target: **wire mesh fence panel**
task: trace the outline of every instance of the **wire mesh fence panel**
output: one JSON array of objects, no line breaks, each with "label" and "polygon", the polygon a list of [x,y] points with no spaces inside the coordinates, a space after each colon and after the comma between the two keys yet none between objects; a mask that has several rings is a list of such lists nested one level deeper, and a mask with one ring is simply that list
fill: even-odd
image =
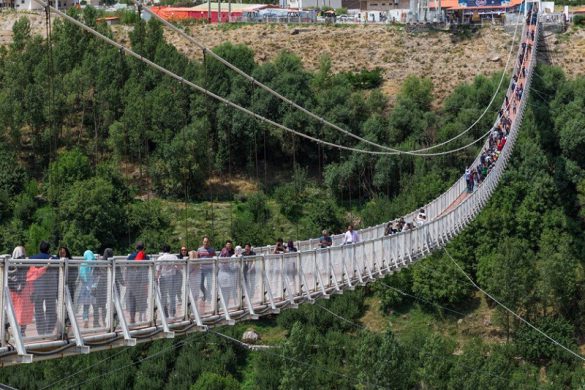
[{"label": "wire mesh fence panel", "polygon": [[[162,260],[156,262],[156,281],[160,294],[161,303],[167,322],[171,323],[182,320],[185,316],[185,311],[186,305],[183,304],[183,273],[185,266],[185,261],[179,260]],[[157,319],[157,323],[161,323],[160,319]]]},{"label": "wire mesh fence panel", "polygon": [[57,338],[59,268],[58,264],[49,265],[38,263],[31,265],[24,263],[9,262],[7,273],[7,282],[17,323],[20,329],[13,329],[14,332],[19,331],[25,340],[46,339],[53,339]]},{"label": "wire mesh fence panel", "polygon": [[373,273],[378,272],[386,266],[384,255],[384,242],[383,238],[379,238],[372,242],[372,255],[370,263],[371,271]]},{"label": "wire mesh fence panel", "polygon": [[355,261],[354,256],[354,250],[353,245],[344,245],[343,247],[342,245],[343,260],[345,268],[348,274],[347,277],[351,278],[352,280],[355,276],[355,269],[354,265]]},{"label": "wire mesh fence panel", "polygon": [[317,283],[315,264],[315,259],[314,252],[312,251],[310,252],[306,252],[300,253],[300,261],[304,278],[302,282],[307,284],[306,287],[309,291],[316,291],[316,281]]},{"label": "wire mesh fence panel", "polygon": [[[71,297],[75,319],[82,333],[97,333],[109,327],[109,322],[111,306],[110,302],[109,285],[109,263],[100,261],[69,261],[65,271],[68,289]],[[71,337],[73,333],[71,329],[69,333]]]},{"label": "wire mesh fence panel", "polygon": [[123,275],[124,284],[121,289],[121,294],[120,298],[123,309],[124,316],[129,327],[135,328],[152,324],[153,318],[152,314],[153,310],[152,262],[143,260],[132,262],[123,262],[115,266],[120,268],[119,274]]},{"label": "wire mesh fence panel", "polygon": [[[283,260],[284,274],[289,283],[288,287],[291,289],[290,293],[294,296],[301,295],[301,280],[299,270],[299,253],[288,253],[283,256]],[[283,294],[283,298],[287,298],[287,296]],[[283,281],[284,289],[286,286]]]},{"label": "wire mesh fence panel", "polygon": [[271,291],[273,295],[273,299],[277,302],[282,300],[284,296],[284,286],[282,278],[282,255],[268,255],[264,257],[264,265],[266,274]]},{"label": "wire mesh fence panel", "polygon": [[338,284],[344,283],[343,255],[343,247],[335,246],[329,248],[330,254],[331,267],[333,270],[334,276]]},{"label": "wire mesh fence panel", "polygon": [[[239,259],[235,258],[222,258],[218,260],[217,284],[220,289],[221,287],[222,294],[228,311],[237,309],[241,307],[240,264]],[[223,313],[223,310],[220,306],[219,308]],[[249,293],[253,293],[248,289]]]},{"label": "wire mesh fence panel", "polygon": [[361,276],[364,277],[366,276],[366,272],[365,263],[366,259],[365,246],[365,242],[359,242],[361,243],[354,245],[355,267],[356,273]]},{"label": "wire mesh fence panel", "polygon": [[214,300],[216,296],[213,269],[214,269],[213,260],[206,260],[202,261],[198,260],[189,263],[188,272],[189,287],[192,293],[199,312],[201,316],[208,316],[214,314],[215,304]]},{"label": "wire mesh fence panel", "polygon": [[329,254],[326,249],[324,250],[315,250],[316,261],[323,285],[323,287],[327,288],[331,285],[330,276]]},{"label": "wire mesh fence panel", "polygon": [[264,299],[264,295],[262,289],[262,257],[256,257],[252,256],[242,258],[242,267],[243,277],[246,289],[246,290],[250,296],[251,303],[256,306],[262,304]]}]

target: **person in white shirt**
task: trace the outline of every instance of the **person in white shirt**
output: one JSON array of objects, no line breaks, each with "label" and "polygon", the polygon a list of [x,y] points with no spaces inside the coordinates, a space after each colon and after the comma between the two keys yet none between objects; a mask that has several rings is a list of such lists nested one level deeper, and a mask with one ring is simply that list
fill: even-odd
[{"label": "person in white shirt", "polygon": [[422,224],[426,223],[426,216],[425,211],[424,209],[420,209],[420,211],[417,216],[416,220],[416,224],[419,226],[424,225]]},{"label": "person in white shirt", "polygon": [[346,245],[358,243],[359,241],[359,236],[357,232],[353,230],[353,226],[349,225],[347,230],[344,236],[344,241],[343,239],[342,245]]},{"label": "person in white shirt", "polygon": [[168,318],[173,318],[176,314],[176,293],[174,283],[178,267],[178,262],[173,264],[167,262],[173,260],[178,260],[177,256],[170,253],[170,245],[164,244],[162,250],[162,254],[157,258],[157,262],[161,262],[156,266],[157,277],[159,284],[162,304],[164,308],[165,316]]}]

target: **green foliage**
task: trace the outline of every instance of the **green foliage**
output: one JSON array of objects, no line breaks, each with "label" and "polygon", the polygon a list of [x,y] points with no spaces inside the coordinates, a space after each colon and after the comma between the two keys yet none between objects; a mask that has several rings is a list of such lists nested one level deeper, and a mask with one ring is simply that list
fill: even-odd
[{"label": "green foliage", "polygon": [[466,283],[461,283],[459,276],[455,271],[450,259],[445,256],[431,256],[430,260],[424,262],[417,266],[413,267],[412,276],[413,283],[412,288],[413,293],[428,301],[444,304],[453,304],[460,303],[469,297],[472,290],[470,285]]},{"label": "green foliage", "polygon": [[[575,362],[574,357],[567,352],[560,348],[531,327],[526,324],[522,324],[515,333],[514,343],[518,349],[518,352],[526,359],[536,363],[546,360],[554,359],[560,361],[571,363]],[[574,351],[576,351],[577,346],[574,340],[574,328],[569,322],[562,318],[544,317],[535,323],[536,327],[561,344]]]},{"label": "green foliage", "polygon": [[412,294],[412,272],[410,268],[408,268],[385,277],[383,280],[384,285],[380,283],[374,283],[373,288],[380,300],[380,309],[384,312],[390,312],[391,310],[399,308],[403,305],[411,302],[411,298],[404,295],[403,293]]},{"label": "green foliage", "polygon": [[363,334],[359,341],[359,346],[354,357],[355,361],[353,364],[356,371],[356,378],[360,386],[367,388],[387,388],[406,389],[410,388],[414,385],[411,381],[411,373],[413,369],[406,354],[406,350],[398,341],[391,331],[387,330],[383,335],[368,333]]},{"label": "green foliage", "polygon": [[25,170],[18,159],[18,155],[13,150],[9,150],[5,145],[0,144],[0,155],[3,157],[0,160],[0,191],[4,192],[6,196],[14,195],[22,191],[27,181],[27,174]]},{"label": "green foliage", "polygon": [[454,345],[440,335],[434,334],[427,338],[419,353],[420,365],[418,369],[418,374],[423,386],[442,388],[447,387],[449,380],[451,367],[453,363],[453,359]]},{"label": "green foliage", "polygon": [[209,372],[204,372],[197,380],[197,382],[190,388],[193,390],[236,390],[240,389],[239,382],[230,376],[221,376],[217,374]]},{"label": "green foliage", "polygon": [[82,153],[78,148],[63,154],[57,158],[57,160],[50,164],[47,181],[48,195],[52,203],[56,203],[60,198],[62,193],[67,190],[69,186],[76,182],[88,179],[91,175],[91,169],[90,162],[87,156]]},{"label": "green foliage", "polygon": [[60,207],[60,219],[63,232],[63,240],[74,253],[81,253],[86,249],[91,248],[95,249],[98,244],[100,251],[104,248],[117,246],[120,237],[124,237],[127,231],[125,225],[126,215],[124,211],[124,203],[120,203],[118,195],[112,183],[101,177],[97,177],[73,183],[70,187],[66,188],[62,196],[62,201]]},{"label": "green foliage", "polygon": [[572,21],[573,19],[573,24],[576,26],[584,26],[585,24],[585,15],[574,15]]},{"label": "green foliage", "polygon": [[267,205],[267,197],[262,193],[257,193],[248,197],[245,202],[236,204],[235,218],[231,228],[231,238],[237,242],[244,243],[249,242],[253,245],[259,245],[256,243],[264,243],[272,241],[276,239],[272,233],[270,227],[267,223],[270,217],[270,210]]},{"label": "green foliage", "polygon": [[352,72],[347,73],[346,76],[347,81],[355,88],[364,89],[370,89],[377,88],[383,83],[382,68],[376,68],[372,70],[362,70],[356,73]]},{"label": "green foliage", "polygon": [[175,244],[170,226],[171,226],[171,215],[163,206],[159,200],[150,200],[148,201],[140,201],[130,204],[127,210],[126,220],[128,224],[128,228],[131,233],[129,239],[129,243],[133,243],[138,240],[143,241],[150,251],[156,252],[162,250],[163,244]]}]

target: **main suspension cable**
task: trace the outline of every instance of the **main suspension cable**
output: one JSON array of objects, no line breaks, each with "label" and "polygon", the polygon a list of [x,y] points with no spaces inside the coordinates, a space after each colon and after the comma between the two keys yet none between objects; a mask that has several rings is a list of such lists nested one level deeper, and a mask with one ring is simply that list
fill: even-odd
[{"label": "main suspension cable", "polygon": [[150,7],[144,6],[142,8],[158,21],[180,35],[187,40],[197,46],[212,57],[227,67],[279,99],[289,104],[322,124],[367,144],[384,150],[394,152],[389,154],[397,154],[418,155],[422,152],[435,149],[445,145],[459,138],[474,128],[486,114],[498,95],[510,63],[519,25],[522,18],[517,18],[516,26],[509,50],[506,64],[497,87],[488,105],[480,115],[467,129],[455,136],[441,143],[428,147],[406,151],[382,145],[359,136],[329,121],[305,108],[256,79],[211,50],[205,45],[160,16],[150,9]]}]

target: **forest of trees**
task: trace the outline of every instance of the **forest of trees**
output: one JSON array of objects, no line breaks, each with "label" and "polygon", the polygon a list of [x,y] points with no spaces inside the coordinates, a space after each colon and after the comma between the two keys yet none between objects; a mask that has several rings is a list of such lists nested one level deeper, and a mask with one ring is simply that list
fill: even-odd
[{"label": "forest of trees", "polygon": [[[55,21],[50,52],[42,38],[31,36],[28,21],[22,18],[14,27],[14,43],[0,49],[0,129],[2,156],[0,163],[0,253],[23,242],[31,252],[42,238],[71,247],[75,253],[110,246],[123,254],[138,237],[154,248],[165,240],[178,244],[172,234],[174,214],[163,207],[162,200],[198,202],[214,196],[207,179],[240,175],[259,184],[263,192],[236,199],[230,238],[263,243],[274,240],[275,221],[267,204],[274,200],[285,219],[299,226],[300,239],[316,235],[325,226],[337,231],[347,222],[347,210],[358,215],[363,226],[388,220],[431,200],[458,178],[478,150],[468,150],[438,158],[376,157],[329,150],[265,126],[208,99],[122,55],[62,21]],[[495,337],[466,339],[435,329],[433,323],[466,323],[483,299],[442,252],[373,285],[253,323],[214,330],[238,338],[249,325],[282,332],[266,351],[251,352],[212,332],[143,344],[137,347],[68,358],[0,370],[0,382],[21,388],[192,388],[196,389],[419,388],[555,389],[585,387],[583,364],[489,301]],[[474,222],[448,246],[449,253],[482,286],[506,305],[576,352],[585,337],[585,285],[583,225],[585,189],[585,77],[567,78],[561,69],[540,65],[536,70],[528,108],[511,163],[491,201]],[[431,145],[459,133],[477,118],[494,93],[500,75],[476,78],[473,83],[458,86],[436,111],[432,109],[432,82],[412,76],[404,83],[391,108],[371,71],[333,74],[326,56],[317,72],[306,71],[297,57],[284,51],[273,61],[258,65],[249,47],[223,44],[215,51],[288,97],[371,140],[403,148]],[[334,142],[353,146],[351,141],[296,112],[214,62],[190,61],[163,40],[161,25],[138,23],[129,35],[134,50],[217,93],[286,125]],[[359,324],[373,299],[378,300],[385,323],[382,330],[367,330]],[[418,310],[428,316],[428,323],[411,333],[394,325]],[[495,106],[473,131],[453,144],[462,145],[484,132],[495,118]],[[88,7],[78,17],[95,26],[95,13]],[[340,321],[321,306],[353,322]],[[81,369],[85,371],[56,383]]]}]

